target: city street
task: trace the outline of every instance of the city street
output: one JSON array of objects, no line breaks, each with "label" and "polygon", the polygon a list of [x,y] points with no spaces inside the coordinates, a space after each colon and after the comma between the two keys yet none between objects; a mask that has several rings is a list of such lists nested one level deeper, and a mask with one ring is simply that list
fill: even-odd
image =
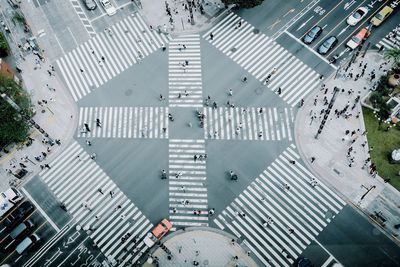
[{"label": "city street", "polygon": [[[284,1],[267,1],[253,9],[227,12],[199,32],[167,33],[153,28],[134,3],[127,0],[112,0],[118,11],[115,16],[107,16],[100,3],[94,11],[87,10],[82,1],[73,0],[62,2],[37,0],[23,8],[38,10],[51,26],[51,31],[41,37],[45,43],[58,39],[48,63],[54,66],[56,75],[70,99],[77,106],[68,111],[74,124],[73,136],[62,141],[64,148],[36,175],[22,186],[22,193],[37,207],[31,217],[42,240],[27,255],[0,254],[0,262],[18,266],[128,266],[145,262],[150,252],[143,240],[146,234],[165,217],[172,223],[172,231],[184,230],[189,227],[208,227],[224,231],[233,236],[236,241],[259,266],[296,266],[300,258],[307,258],[318,266],[400,266],[400,249],[398,242],[387,235],[355,207],[350,200],[309,167],[309,158],[302,157],[296,136],[295,121],[306,99],[322,87],[326,79],[340,69],[342,63],[355,53],[345,47],[346,41],[369,22],[382,7],[396,1],[330,1],[326,0]],[[372,29],[369,49],[374,49],[399,22],[400,4],[382,26]],[[346,18],[359,6],[369,6],[369,14],[355,26],[346,25]],[[317,47],[330,35],[338,36],[338,44],[326,55],[318,54]],[[323,31],[316,41],[308,45],[301,40],[314,25],[322,26]],[[0,229],[0,243],[8,236]],[[338,62],[328,61],[336,54],[340,55]],[[185,260],[180,266],[191,266]],[[66,210],[61,209],[60,204],[65,204]]]}]

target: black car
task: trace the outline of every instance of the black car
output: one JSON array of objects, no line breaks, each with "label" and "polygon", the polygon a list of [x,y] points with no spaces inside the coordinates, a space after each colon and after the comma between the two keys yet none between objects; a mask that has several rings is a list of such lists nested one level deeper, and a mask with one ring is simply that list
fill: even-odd
[{"label": "black car", "polygon": [[323,55],[327,54],[338,42],[338,39],[334,36],[329,36],[318,48],[318,53],[319,53]]},{"label": "black car", "polygon": [[34,207],[31,202],[27,201],[25,202],[24,202],[15,210],[10,213],[6,218],[3,223],[7,228],[11,228],[18,224],[19,223],[34,210]]},{"label": "black car", "polygon": [[305,36],[303,38],[303,42],[306,44],[310,44],[316,39],[319,37],[323,30],[322,28],[318,26],[314,26],[313,28],[309,30]]}]

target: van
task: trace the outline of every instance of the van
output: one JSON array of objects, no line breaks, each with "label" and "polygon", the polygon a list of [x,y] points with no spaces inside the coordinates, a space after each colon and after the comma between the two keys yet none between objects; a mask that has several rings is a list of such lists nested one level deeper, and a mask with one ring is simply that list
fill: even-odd
[{"label": "van", "polygon": [[31,202],[27,201],[25,202],[23,202],[17,209],[13,211],[8,215],[4,221],[3,225],[10,229],[20,222],[34,210],[34,207]]},{"label": "van", "polygon": [[41,239],[39,237],[37,234],[34,234],[30,236],[25,238],[25,239],[18,244],[16,248],[16,252],[20,255],[24,253],[24,252],[28,250]]},{"label": "van", "polygon": [[376,27],[380,25],[392,14],[393,10],[391,7],[387,6],[386,6],[378,12],[371,20],[370,22]]},{"label": "van", "polygon": [[21,193],[15,188],[10,188],[5,191],[0,193],[0,218],[7,214],[12,208],[13,206],[23,199],[23,197]]},{"label": "van", "polygon": [[10,236],[14,239],[18,239],[24,237],[25,234],[34,227],[34,223],[30,220],[24,221],[26,222],[21,223],[17,226],[10,232]]}]

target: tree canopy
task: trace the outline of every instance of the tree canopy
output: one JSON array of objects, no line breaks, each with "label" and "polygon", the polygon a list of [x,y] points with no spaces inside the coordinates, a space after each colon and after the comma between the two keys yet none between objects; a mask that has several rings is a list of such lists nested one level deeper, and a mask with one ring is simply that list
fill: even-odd
[{"label": "tree canopy", "polygon": [[386,59],[394,60],[393,61],[393,66],[396,67],[400,67],[400,48],[394,48],[387,50],[384,55]]}]

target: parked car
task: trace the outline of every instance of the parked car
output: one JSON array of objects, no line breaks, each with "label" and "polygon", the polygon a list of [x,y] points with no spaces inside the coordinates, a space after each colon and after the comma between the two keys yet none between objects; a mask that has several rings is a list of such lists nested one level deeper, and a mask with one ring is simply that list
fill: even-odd
[{"label": "parked car", "polygon": [[164,219],[155,227],[154,227],[152,231],[147,234],[143,241],[148,247],[151,247],[157,242],[172,228],[172,224],[166,219]]},{"label": "parked car", "polygon": [[318,53],[322,54],[323,55],[327,54],[338,42],[338,40],[335,36],[331,36],[326,39],[325,40],[318,48]]},{"label": "parked car", "polygon": [[369,36],[368,29],[366,28],[362,28],[359,32],[350,39],[346,44],[349,48],[354,49],[358,47],[363,41],[364,40]]},{"label": "parked car", "polygon": [[93,10],[97,8],[97,5],[95,1],[93,0],[83,0],[85,5],[88,10]]},{"label": "parked car", "polygon": [[117,10],[110,1],[111,0],[100,0],[100,2],[108,15],[111,16],[115,14],[116,14]]},{"label": "parked car", "polygon": [[15,210],[10,213],[6,218],[3,223],[7,228],[11,228],[18,224],[19,223],[34,210],[34,207],[31,202],[27,201],[25,202],[24,202]]},{"label": "parked car", "polygon": [[40,238],[37,234],[30,235],[32,236],[27,237],[17,245],[16,250],[19,255],[24,254],[22,253],[28,250],[41,239]]},{"label": "parked car", "polygon": [[387,6],[385,6],[372,18],[370,22],[371,22],[373,26],[377,26],[376,27],[380,25],[392,14],[393,10],[391,7]]},{"label": "parked car", "polygon": [[323,30],[320,26],[313,26],[315,27],[311,28],[303,38],[303,42],[306,44],[310,44],[319,37]]},{"label": "parked car", "polygon": [[347,20],[347,24],[351,25],[349,26],[354,26],[364,18],[368,13],[368,8],[364,7],[360,7],[350,15]]}]

